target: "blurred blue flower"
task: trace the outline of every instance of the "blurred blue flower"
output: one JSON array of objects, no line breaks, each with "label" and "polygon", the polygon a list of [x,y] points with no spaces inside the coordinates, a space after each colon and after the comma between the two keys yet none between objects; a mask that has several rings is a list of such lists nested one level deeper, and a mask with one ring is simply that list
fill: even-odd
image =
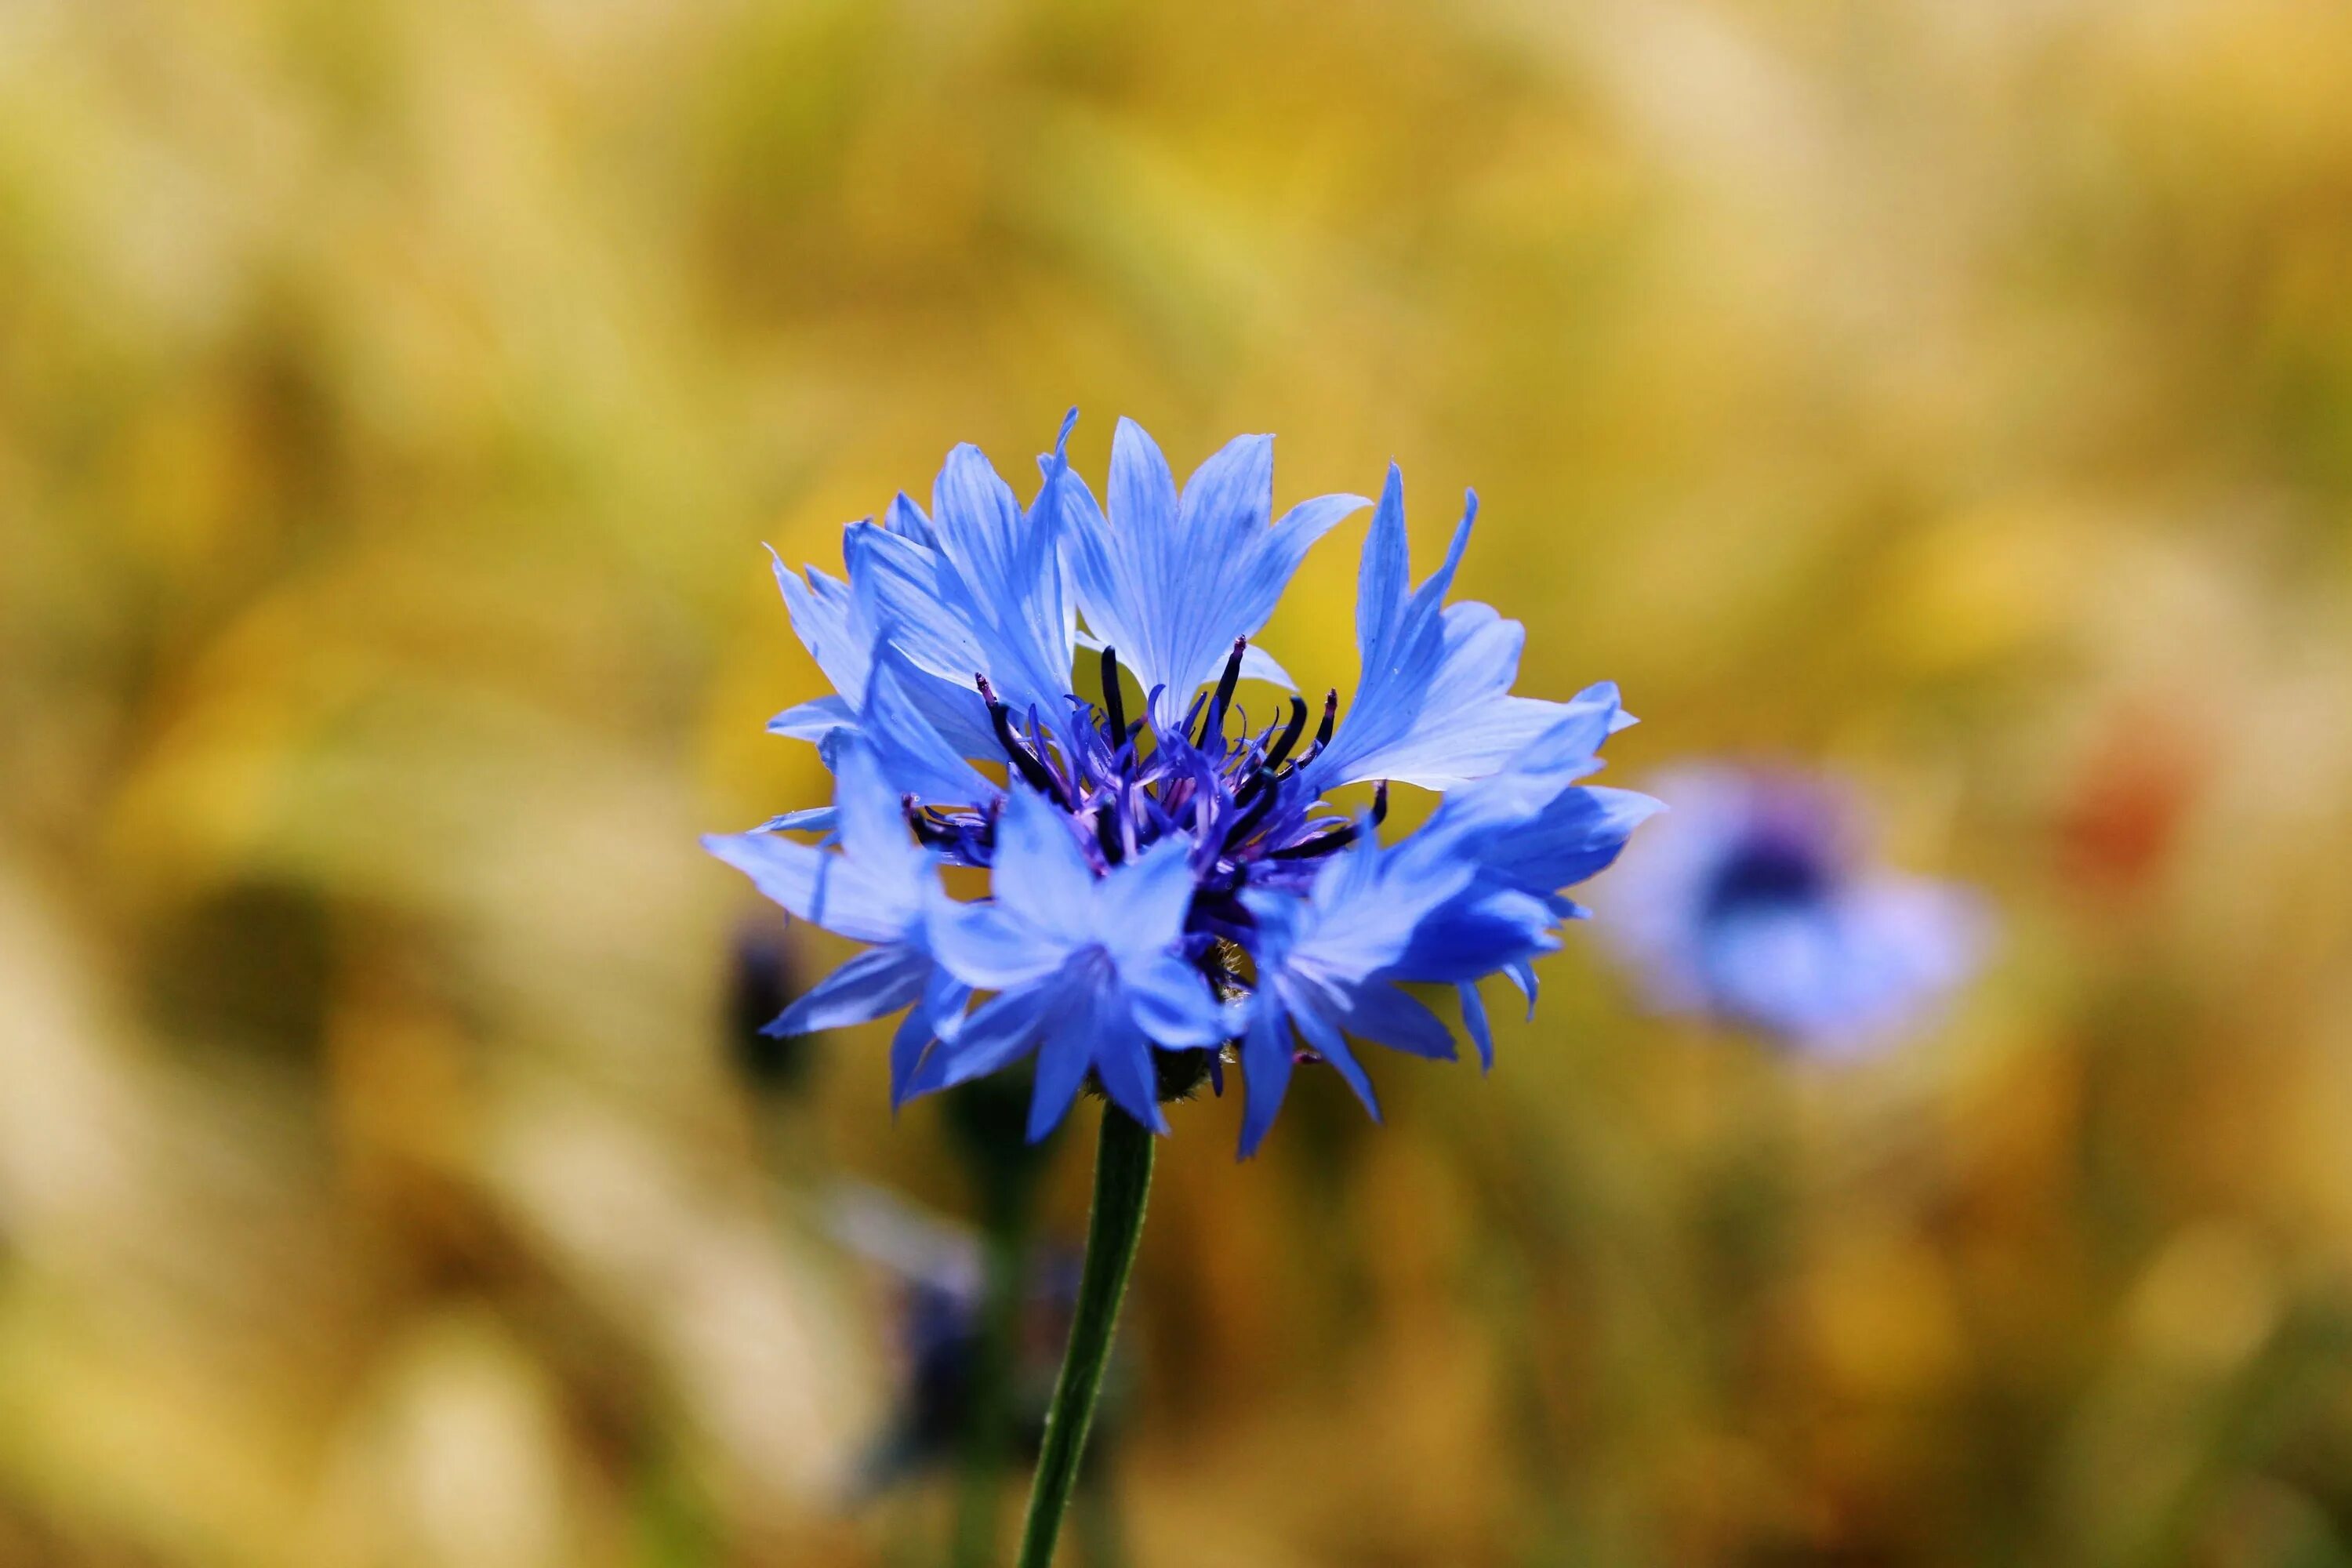
[{"label": "blurred blue flower", "polygon": [[1890,1041],[1968,977],[1979,963],[1989,923],[1979,900],[1962,888],[1895,875],[1868,863],[1854,851],[1860,810],[1843,793],[1819,779],[1726,769],[1691,769],[1658,780],[1659,792],[1674,810],[1610,879],[1611,935],[1656,1005],[1665,1011],[1703,1011],[1818,1055],[1850,1056]]},{"label": "blurred blue flower", "polygon": [[[837,1186],[824,1205],[829,1226],[839,1242],[877,1268],[893,1286],[892,1329],[902,1370],[887,1420],[853,1476],[852,1498],[864,1499],[952,1461],[969,1436],[973,1397],[985,1352],[984,1264],[981,1237],[888,1191],[852,1183]],[[1066,1248],[1038,1243],[1023,1258],[1021,1304],[1009,1371],[1016,1447],[1034,1455],[1078,1282],[1080,1258]]]},{"label": "blurred blue flower", "polygon": [[[927,514],[902,495],[885,517],[845,531],[845,580],[776,568],[794,627],[836,691],[777,716],[772,730],[816,742],[836,777],[835,804],[707,842],[793,913],[876,945],[789,1009],[776,1029],[824,1028],[911,1006],[892,1047],[898,1101],[1036,1058],[1029,1135],[1049,1131],[1087,1080],[1139,1121],[1163,1131],[1164,1053],[1192,1052],[1219,1083],[1217,1047],[1236,1040],[1249,1091],[1244,1152],[1264,1138],[1297,1058],[1329,1061],[1378,1113],[1349,1037],[1432,1058],[1454,1055],[1452,1028],[1399,983],[1451,984],[1484,1061],[1493,1056],[1478,982],[1501,973],[1534,998],[1533,958],[1556,945],[1555,926],[1583,912],[1561,892],[1610,863],[1654,801],[1584,784],[1609,734],[1633,721],[1605,683],[1565,703],[1513,695],[1524,629],[1482,604],[1444,602],[1476,517],[1473,494],[1439,571],[1412,586],[1401,477],[1391,465],[1362,555],[1357,624],[1362,680],[1348,713],[1331,690],[1312,730],[1304,699],[1256,727],[1236,703],[1243,679],[1290,687],[1284,670],[1250,644],[1315,541],[1365,502],[1347,494],[1314,498],[1274,520],[1270,437],[1236,438],[1179,487],[1151,438],[1124,419],[1114,436],[1107,511],[1066,463],[1066,419],[1026,510],[972,447],[950,453]],[[1389,847],[1377,842],[1392,781],[1453,793],[1423,829]],[[945,891],[940,866],[987,868],[989,895],[967,902]],[[1377,782],[1369,812],[1350,816],[1324,797],[1334,788]],[[1071,670],[1084,647],[1100,695],[1080,695]],[[838,835],[839,849],[778,837],[793,829]],[[1122,672],[1141,695],[1131,718]]]}]

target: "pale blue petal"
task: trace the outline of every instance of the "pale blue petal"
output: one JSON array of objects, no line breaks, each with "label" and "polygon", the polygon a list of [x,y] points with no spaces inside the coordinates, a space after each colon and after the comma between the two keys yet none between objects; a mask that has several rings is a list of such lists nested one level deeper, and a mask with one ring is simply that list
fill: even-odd
[{"label": "pale blue petal", "polygon": [[1525,630],[1482,604],[1465,603],[1445,607],[1432,637],[1427,631],[1398,636],[1406,656],[1361,689],[1331,748],[1313,763],[1314,775],[1326,786],[1384,777],[1441,791],[1493,772],[1559,721],[1562,704],[1510,695]]},{"label": "pale blue petal", "polygon": [[1401,483],[1393,470],[1365,549],[1360,581],[1359,638],[1361,667],[1358,691],[1331,743],[1305,771],[1318,789],[1382,777],[1443,790],[1492,772],[1559,721],[1564,705],[1510,695],[1525,631],[1482,604],[1443,605],[1475,524],[1477,498],[1470,496],[1442,566],[1407,597],[1402,587],[1407,569]]},{"label": "pale blue petal", "polygon": [[1464,1025],[1475,1045],[1479,1054],[1482,1070],[1492,1070],[1495,1050],[1490,1021],[1476,983],[1465,980],[1457,986]]},{"label": "pale blue petal", "polygon": [[1237,436],[1201,464],[1184,486],[1177,514],[1177,535],[1187,542],[1231,555],[1255,547],[1271,521],[1273,438],[1265,435]]},{"label": "pale blue petal", "polygon": [[1405,525],[1401,469],[1391,461],[1366,541],[1360,567],[1357,627],[1359,650],[1369,659],[1391,633],[1402,613],[1409,583],[1409,542]]},{"label": "pale blue petal", "polygon": [[1192,862],[1193,841],[1181,834],[1170,834],[1133,860],[1113,868],[1094,889],[1093,930],[1104,947],[1118,956],[1123,970],[1130,961],[1147,962],[1162,952],[1181,933],[1196,885]]},{"label": "pale blue petal", "polygon": [[916,668],[971,688],[974,673],[987,670],[991,654],[961,611],[963,594],[951,568],[939,552],[874,524],[858,524],[845,531],[844,549],[850,582],[867,625],[889,628],[889,642]]},{"label": "pale blue petal", "polygon": [[929,521],[919,506],[901,491],[895,496],[886,513],[882,525],[888,531],[929,548],[936,548],[936,538]]},{"label": "pale blue petal", "polygon": [[1050,721],[1057,716],[1069,686],[1074,647],[1070,609],[1065,598],[1059,540],[1062,530],[1058,481],[1049,478],[1034,510],[1025,515],[1011,491],[977,447],[965,443],[951,451],[935,484],[932,524],[940,553],[952,564],[961,585],[961,609],[989,656],[981,668],[1017,713],[1034,707]]},{"label": "pale blue petal", "polygon": [[920,865],[924,852],[912,842],[899,792],[886,779],[875,750],[861,739],[845,736],[832,748],[831,761],[835,772],[835,804],[837,834],[846,854],[877,868],[897,864],[911,868]]},{"label": "pale blue petal", "polygon": [[1119,979],[1136,1023],[1154,1044],[1171,1047],[1202,1047],[1220,1045],[1231,1035],[1227,1009],[1218,1001],[1205,975],[1173,952],[1162,952],[1145,961],[1120,963]]},{"label": "pale blue petal", "polygon": [[[1415,868],[1412,876],[1402,875],[1402,868],[1368,836],[1356,846],[1329,858],[1309,892],[1309,919],[1297,935],[1288,961],[1324,975],[1353,983],[1388,967],[1404,955],[1433,914],[1471,887],[1475,868],[1464,861]],[[1285,895],[1252,893],[1244,895],[1254,913]],[[1385,866],[1399,865],[1400,876],[1382,875]]]},{"label": "pale blue petal", "polygon": [[1034,931],[1045,945],[1064,952],[1101,939],[1095,919],[1097,879],[1067,817],[1027,787],[1012,788],[997,828],[992,889],[998,904],[1013,919]]},{"label": "pale blue petal", "polygon": [[782,1038],[867,1022],[908,1005],[921,996],[931,961],[919,950],[893,944],[876,947],[851,958],[793,1004],[762,1032]]},{"label": "pale blue petal", "polygon": [[786,566],[778,553],[769,546],[773,571],[795,633],[837,692],[854,707],[862,700],[870,659],[871,628],[857,613],[850,587],[811,566],[805,583]]},{"label": "pale blue petal", "polygon": [[[1162,690],[1155,717],[1164,726],[1181,714],[1195,690],[1218,677],[1236,639],[1262,628],[1308,546],[1362,500],[1352,497],[1327,497],[1301,505],[1271,527],[1271,437],[1240,437],[1201,465],[1179,498],[1163,457],[1141,427],[1122,419],[1114,437],[1108,520],[1074,487],[1070,493],[1068,542],[1075,582],[1090,629],[1117,651],[1145,691]],[[1246,657],[1243,673],[1288,685],[1287,678],[1271,660]]]},{"label": "pale blue petal", "polygon": [[[1069,956],[1069,945],[1042,939],[1038,931],[997,902],[959,902],[941,890],[929,896],[923,922],[924,941],[938,962],[961,983],[980,989],[1004,989],[1032,984],[1058,971]],[[941,1027],[942,1036],[954,1037],[960,1031],[951,1024]]]},{"label": "pale blue petal", "polygon": [[1003,792],[971,765],[958,747],[944,736],[915,695],[919,683],[932,680],[886,644],[877,648],[860,726],[862,735],[874,748],[884,775],[898,793],[911,794],[926,804],[971,805],[992,800]]},{"label": "pale blue petal", "polygon": [[780,711],[766,723],[768,732],[788,738],[819,742],[836,730],[855,727],[857,716],[846,699],[837,695],[825,695]]},{"label": "pale blue petal", "polygon": [[1285,668],[1259,646],[1254,643],[1245,648],[1240,673],[1242,679],[1265,682],[1286,690],[1297,691],[1297,683]]},{"label": "pale blue petal", "polygon": [[752,832],[770,833],[784,831],[812,831],[830,835],[835,828],[837,815],[835,806],[827,805],[788,812],[771,818],[761,824]]},{"label": "pale blue petal", "polygon": [[701,841],[708,851],[749,876],[762,893],[796,916],[853,939],[875,942],[896,942],[911,928],[919,907],[919,881],[908,879],[903,868],[873,868],[827,850],[770,834],[708,835]]}]

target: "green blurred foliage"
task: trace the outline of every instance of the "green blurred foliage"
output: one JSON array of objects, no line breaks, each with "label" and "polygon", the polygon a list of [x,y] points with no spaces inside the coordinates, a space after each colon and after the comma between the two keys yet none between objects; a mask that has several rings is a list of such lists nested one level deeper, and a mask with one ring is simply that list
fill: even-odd
[{"label": "green blurred foliage", "polygon": [[[1618,679],[1647,723],[1612,746],[1624,783],[1685,754],[1819,760],[1864,780],[1899,858],[1986,885],[2006,930],[1994,969],[1951,1020],[1882,1061],[1832,1073],[1636,1012],[1577,938],[1493,1073],[1384,1060],[1385,1130],[1310,1075],[1264,1157],[1236,1166],[1230,1101],[1180,1114],[1134,1303],[1141,1378],[1120,1483],[1139,1563],[1588,1566],[1779,1562],[2313,1567],[2352,1552],[2352,10],[2313,0],[1474,0],[1457,5],[752,0],[17,0],[0,8],[0,1562],[355,1568],[933,1562],[940,1498],[840,1505],[891,1375],[875,1286],[824,1235],[822,1194],[845,1172],[961,1205],[934,1110],[887,1116],[878,1037],[833,1039],[795,1098],[747,1089],[726,1039],[728,956],[747,894],[693,839],[817,797],[821,769],[760,721],[815,690],[757,546],[833,566],[839,523],[874,511],[967,437],[1020,475],[1073,401],[1089,472],[1129,412],[1187,466],[1236,430],[1280,431],[1282,500],[1406,472],[1424,551],[1474,482],[1486,504],[1463,586],[1530,626],[1524,690]],[[1267,640],[1304,681],[1349,681],[1353,527],[1318,550]],[[1075,1225],[1084,1173],[1064,1161],[1055,1214]]]}]

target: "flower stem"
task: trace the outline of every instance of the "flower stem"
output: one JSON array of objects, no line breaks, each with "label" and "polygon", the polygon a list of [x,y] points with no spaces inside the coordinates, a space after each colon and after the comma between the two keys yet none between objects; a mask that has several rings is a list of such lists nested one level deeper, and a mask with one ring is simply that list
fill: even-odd
[{"label": "flower stem", "polygon": [[1114,1105],[1106,1104],[1102,1115],[1087,1242],[1069,1340],[1049,1407],[1017,1563],[1019,1568],[1050,1568],[1063,1517],[1070,1500],[1108,1362],[1118,1315],[1139,1246],[1154,1159],[1152,1133]]}]

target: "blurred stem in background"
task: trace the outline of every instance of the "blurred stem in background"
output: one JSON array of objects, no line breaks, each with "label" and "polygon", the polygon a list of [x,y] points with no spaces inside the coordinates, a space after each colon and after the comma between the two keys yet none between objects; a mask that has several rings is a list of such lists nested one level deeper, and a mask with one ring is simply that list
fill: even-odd
[{"label": "blurred stem in background", "polygon": [[1155,1151],[1152,1132],[1108,1102],[1102,1112],[1087,1247],[1070,1335],[1048,1412],[1017,1563],[1020,1568],[1049,1568],[1061,1522],[1072,1495],[1110,1352],[1117,1319],[1137,1253],[1150,1188]]},{"label": "blurred stem in background", "polygon": [[982,1293],[977,1342],[959,1448],[959,1479],[950,1562],[956,1568],[987,1568],[995,1562],[1001,1495],[1013,1434],[1014,1390],[1021,1328],[1029,1289],[1027,1267],[1034,1235],[1036,1192],[1054,1140],[1030,1143],[1025,1130],[1028,1086],[1021,1078],[995,1074],[951,1090],[944,1107],[950,1142],[971,1175],[982,1231]]},{"label": "blurred stem in background", "polygon": [[1071,1509],[1071,1526],[1080,1545],[1086,1568],[1125,1568],[1128,1560],[1124,1526],[1120,1517],[1113,1468],[1102,1445],[1095,1444],[1082,1466]]}]

